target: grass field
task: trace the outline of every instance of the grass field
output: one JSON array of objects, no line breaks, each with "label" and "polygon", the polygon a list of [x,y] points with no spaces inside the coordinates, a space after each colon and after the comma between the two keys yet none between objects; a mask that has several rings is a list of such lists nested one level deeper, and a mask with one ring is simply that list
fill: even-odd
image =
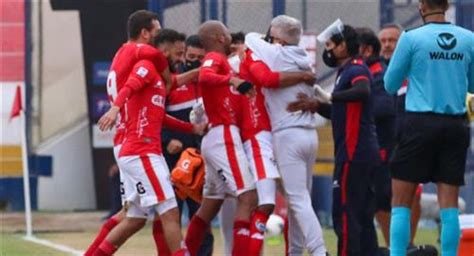
[{"label": "grass field", "polygon": [[[63,228],[63,230],[57,229],[54,224],[47,225],[43,221],[37,224],[39,232],[36,233],[37,237],[48,240],[52,242],[68,246],[77,250],[85,250],[94,237],[96,232],[100,225],[99,219],[101,215],[96,213],[93,217],[86,217],[82,220],[74,216],[81,216],[80,214],[70,217],[76,219],[76,223],[73,223],[68,227]],[[15,229],[11,227],[11,223],[5,222],[5,218],[2,218],[0,245],[0,256],[20,255],[37,256],[53,256],[68,255],[68,254],[23,240],[18,228]],[[151,234],[151,229],[148,225],[128,241],[119,251],[116,255],[156,255],[156,249]],[[265,243],[264,255],[284,255],[284,244],[282,236]],[[437,245],[437,230],[419,230],[415,242],[418,244],[430,244]],[[324,237],[331,255],[336,255],[336,237],[333,230],[326,229],[324,232]],[[223,241],[218,229],[214,229],[215,243],[214,255],[224,255]],[[67,223],[67,219],[65,220],[58,217],[53,219],[59,219],[56,223]],[[383,240],[379,233],[379,244],[383,244]],[[81,228],[74,228],[79,224]],[[39,221],[37,216],[35,223]],[[91,221],[97,218],[97,222]],[[50,217],[51,214],[44,214]]]}]

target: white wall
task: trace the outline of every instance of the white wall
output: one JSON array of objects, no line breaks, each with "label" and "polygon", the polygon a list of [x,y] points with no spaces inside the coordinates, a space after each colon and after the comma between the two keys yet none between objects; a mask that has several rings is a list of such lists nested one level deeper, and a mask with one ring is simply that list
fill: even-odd
[{"label": "white wall", "polygon": [[84,121],[74,126],[74,128],[66,132],[62,133],[39,145],[37,149],[38,154],[53,155],[53,173],[52,177],[40,177],[38,181],[38,209],[43,210],[65,210],[88,209],[94,209],[96,205],[92,161],[92,157],[90,141],[90,136],[88,126],[88,122]]}]

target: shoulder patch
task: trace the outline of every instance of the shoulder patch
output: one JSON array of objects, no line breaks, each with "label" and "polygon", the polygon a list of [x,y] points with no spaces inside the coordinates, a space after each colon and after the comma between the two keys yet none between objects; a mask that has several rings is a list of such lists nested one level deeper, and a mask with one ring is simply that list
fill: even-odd
[{"label": "shoulder patch", "polygon": [[144,67],[140,66],[136,73],[136,74],[143,78],[147,75],[149,71]]},{"label": "shoulder patch", "polygon": [[205,61],[202,65],[202,67],[211,67],[213,63],[213,60],[211,59],[209,59]]}]

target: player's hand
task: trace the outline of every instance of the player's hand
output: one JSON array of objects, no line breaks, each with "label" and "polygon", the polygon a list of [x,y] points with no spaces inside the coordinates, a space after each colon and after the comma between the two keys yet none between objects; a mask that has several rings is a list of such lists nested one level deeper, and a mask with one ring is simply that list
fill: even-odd
[{"label": "player's hand", "polygon": [[171,139],[167,146],[167,150],[169,154],[173,155],[178,153],[182,151],[183,147],[183,146],[182,142],[176,139]]},{"label": "player's hand", "polygon": [[252,95],[252,93],[251,91],[254,87],[254,85],[249,82],[236,77],[232,77],[230,80],[230,84],[235,87],[238,92],[245,95]]},{"label": "player's hand", "polygon": [[313,86],[314,90],[314,93],[319,103],[330,104],[331,104],[331,98],[332,98],[330,93],[326,92],[322,87],[317,84]]},{"label": "player's hand", "polygon": [[114,125],[117,118],[118,114],[120,110],[119,107],[115,106],[112,106],[99,120],[98,122],[99,128],[102,131],[111,130]]},{"label": "player's hand", "polygon": [[190,113],[189,120],[190,118],[190,123],[194,124],[207,123],[208,121],[207,115],[206,115],[204,107],[202,103],[197,103],[199,104],[194,105]]},{"label": "player's hand", "polygon": [[197,135],[200,135],[201,136],[205,134],[207,127],[207,123],[200,123],[198,124],[193,124],[193,133]]},{"label": "player's hand", "polygon": [[303,72],[302,73],[302,78],[303,82],[307,84],[308,85],[313,86],[315,84],[316,80],[316,74],[311,71],[305,71]]},{"label": "player's hand", "polygon": [[317,100],[313,98],[311,98],[307,95],[303,93],[299,93],[297,96],[297,100],[288,104],[287,109],[289,112],[306,111],[310,111],[314,114],[316,112],[319,106],[319,104]]}]

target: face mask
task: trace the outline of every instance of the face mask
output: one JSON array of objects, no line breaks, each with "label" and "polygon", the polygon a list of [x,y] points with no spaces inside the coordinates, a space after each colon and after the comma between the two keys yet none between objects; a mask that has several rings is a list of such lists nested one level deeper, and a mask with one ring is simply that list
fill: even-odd
[{"label": "face mask", "polygon": [[239,70],[241,60],[240,59],[238,55],[234,55],[233,57],[228,58],[228,62],[230,65],[233,71],[238,74],[240,70],[240,68]]},{"label": "face mask", "polygon": [[185,73],[187,71],[189,71],[200,67],[201,63],[201,61],[197,59],[198,60],[192,61],[186,60],[184,64]]},{"label": "face mask", "polygon": [[324,49],[322,56],[323,60],[323,62],[329,67],[333,67],[331,68],[337,67],[337,60],[332,49],[330,50]]}]

